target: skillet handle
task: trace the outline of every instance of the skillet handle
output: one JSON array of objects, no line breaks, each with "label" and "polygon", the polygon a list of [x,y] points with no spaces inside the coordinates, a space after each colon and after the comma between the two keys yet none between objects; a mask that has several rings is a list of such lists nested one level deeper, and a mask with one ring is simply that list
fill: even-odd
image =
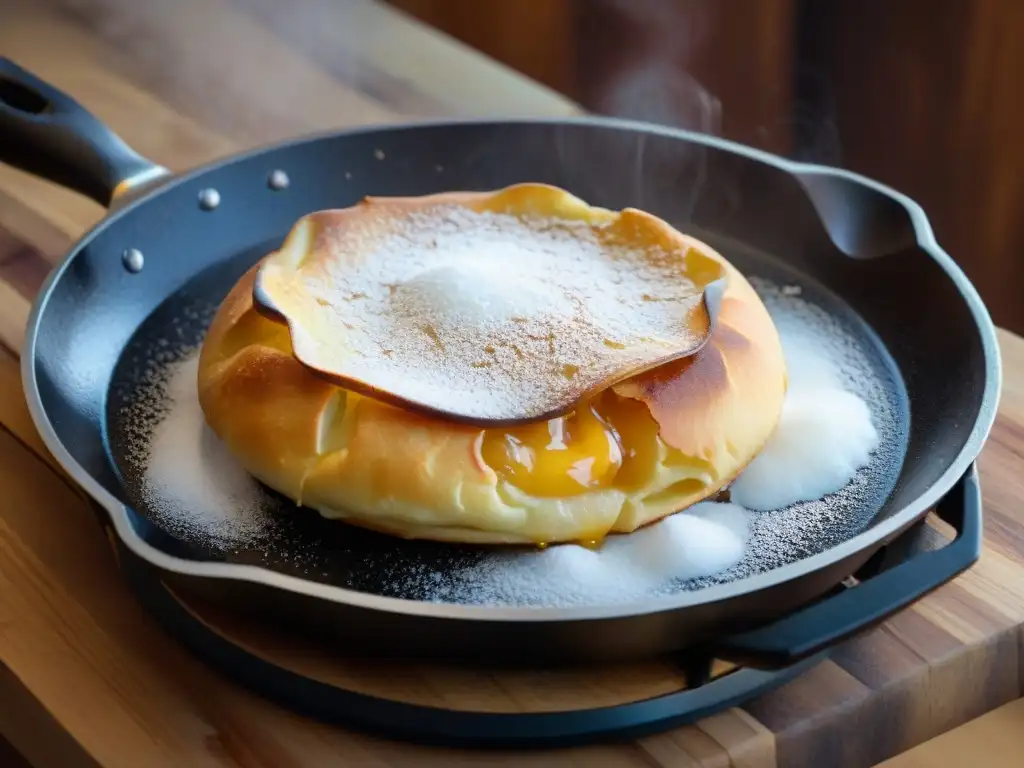
[{"label": "skillet handle", "polygon": [[23,69],[10,60],[0,56],[0,161],[78,192],[108,207],[117,196],[138,184],[170,174],[166,169],[147,160],[135,152],[119,137],[72,98]]},{"label": "skillet handle", "polygon": [[832,597],[811,605],[770,625],[725,639],[714,651],[715,657],[752,667],[770,669],[788,666],[871,628],[971,567],[980,557],[983,540],[982,500],[976,465],[972,466],[938,505],[935,513],[957,530],[957,537],[944,547],[918,554]]}]

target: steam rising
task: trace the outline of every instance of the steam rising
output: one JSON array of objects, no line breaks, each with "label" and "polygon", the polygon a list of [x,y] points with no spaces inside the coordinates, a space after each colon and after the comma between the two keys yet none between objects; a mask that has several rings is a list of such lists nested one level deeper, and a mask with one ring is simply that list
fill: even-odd
[{"label": "steam rising", "polygon": [[601,98],[601,111],[655,123],[677,126],[710,134],[718,134],[721,129],[722,104],[711,92],[687,71],[687,62],[708,38],[707,17],[698,12],[692,4],[673,3],[660,0],[608,0],[601,4],[628,20],[642,36],[641,54],[619,68],[607,94]]},{"label": "steam rising", "polygon": [[[708,37],[710,20],[700,4],[667,2],[660,0],[602,0],[594,3],[595,12],[614,15],[623,28],[608,41],[607,56],[615,62],[608,68],[610,77],[592,97],[596,110],[602,113],[719,136],[722,129],[722,105],[719,99],[689,71],[689,62]],[[681,226],[694,219],[696,208],[708,191],[708,151],[697,144],[681,150],[677,144],[667,156],[665,145],[642,134],[619,134],[618,142],[632,142],[631,148],[590,148],[592,157],[632,156],[632,179],[625,203],[661,214]],[[582,150],[567,154],[560,146],[559,158],[579,176]],[[716,191],[731,196],[734,184],[719,178]],[[584,188],[593,190],[601,184],[588,176]],[[671,210],[657,210],[666,203],[666,194],[671,201]],[[673,177],[670,186],[663,183],[666,177]]]},{"label": "steam rising", "polygon": [[[607,57],[615,59],[612,81],[592,97],[599,112],[715,135],[723,135],[723,114],[731,107],[692,74],[700,58],[717,62],[718,57],[752,57],[757,53],[750,50],[723,50],[710,57],[704,56],[729,37],[723,25],[746,23],[724,11],[725,3],[715,4],[714,0],[694,0],[690,2],[667,2],[663,0],[593,0],[593,6],[615,15],[623,27],[607,45]],[[789,101],[781,103],[782,113],[759,125],[731,125],[730,139],[774,150],[788,146],[794,159],[837,166],[841,159],[839,131],[834,119],[837,110],[833,88],[828,74],[813,63],[813,53],[808,58],[798,38],[781,55],[792,57],[793,81],[787,76],[767,86],[792,96]]]}]

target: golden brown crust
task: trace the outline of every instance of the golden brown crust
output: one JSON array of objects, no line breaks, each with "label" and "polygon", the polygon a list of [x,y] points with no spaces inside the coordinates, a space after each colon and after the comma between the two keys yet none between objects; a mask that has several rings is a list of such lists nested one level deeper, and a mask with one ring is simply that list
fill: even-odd
[{"label": "golden brown crust", "polygon": [[785,365],[777,333],[763,304],[744,277],[703,243],[699,248],[723,264],[729,281],[715,331],[701,353],[616,385],[616,394],[644,402],[664,441],[652,470],[637,487],[613,487],[564,498],[533,498],[498,477],[479,457],[480,429],[421,416],[344,390],[313,375],[291,355],[287,332],[252,309],[253,268],[233,288],[216,315],[204,343],[199,370],[199,399],[209,424],[253,475],[282,493],[327,515],[402,537],[481,543],[530,543],[595,539],[611,532],[628,532],[710,497],[732,480],[761,449],[778,421],[786,386]]},{"label": "golden brown crust", "polygon": [[[340,394],[336,387],[315,378],[284,348],[259,342],[260,337],[273,339],[275,326],[253,312],[251,298],[253,269],[249,271],[231,291],[211,325],[200,356],[198,378],[199,401],[209,426],[229,446],[248,470],[264,483],[297,500],[301,499],[301,490],[305,476],[318,454],[321,418]],[[252,341],[226,356],[233,331],[245,332]]]},{"label": "golden brown crust", "polygon": [[[316,374],[343,387],[435,418],[490,427],[529,423],[565,415],[614,383],[694,352],[707,340],[724,269],[699,241],[683,236],[657,217],[631,208],[616,213],[591,206],[563,190],[545,184],[518,184],[493,192],[450,192],[414,198],[367,198],[349,209],[312,212],[298,221],[278,251],[265,258],[254,280],[256,310],[289,327],[295,357]],[[442,300],[435,280],[444,274]],[[501,254],[492,259],[482,257],[490,248]],[[522,249],[507,253],[510,243]]]},{"label": "golden brown crust", "polygon": [[[777,332],[765,307],[747,280],[727,262],[729,284],[715,330],[706,346],[696,354],[615,386],[616,393],[640,400],[646,404],[659,425],[663,440],[682,452],[721,465],[727,453],[755,454],[762,446],[755,435],[771,433],[777,421],[786,386],[786,368]],[[750,444],[737,436],[747,436]]]}]

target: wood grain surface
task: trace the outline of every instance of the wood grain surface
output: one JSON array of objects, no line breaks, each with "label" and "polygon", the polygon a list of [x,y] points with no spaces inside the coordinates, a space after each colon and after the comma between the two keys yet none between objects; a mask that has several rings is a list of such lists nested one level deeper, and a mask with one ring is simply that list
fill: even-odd
[{"label": "wood grain surface", "polygon": [[796,95],[799,21],[805,0],[670,0],[542,0],[534,2],[479,2],[475,0],[386,0],[391,5],[404,10],[575,99],[592,111],[699,130],[711,125],[726,138],[782,154],[793,149],[797,138],[823,149],[824,131],[816,126]]},{"label": "wood grain surface", "polygon": [[[0,352],[0,730],[34,766],[283,766],[536,765],[563,766],[870,766],[1021,696],[1024,611],[1024,485],[1017,467],[1024,452],[1024,340],[1002,334],[1006,381],[999,419],[980,461],[986,506],[986,550],[976,568],[862,638],[846,643],[831,659],[778,691],[690,726],[629,743],[554,752],[489,754],[418,748],[308,721],[242,691],[194,660],[156,627],[132,599],[87,505],[43,448],[26,411],[16,360],[29,304],[49,270],[71,242],[103,214],[98,205],[0,165],[0,340],[9,350]],[[267,0],[186,0],[127,4],[99,0],[4,0],[0,8],[0,50],[72,94],[147,155],[176,171],[239,149],[311,130],[427,114],[570,114],[576,106],[369,0],[292,0],[286,6]],[[463,690],[496,706],[511,693],[478,677],[462,679]],[[628,675],[592,680],[586,691],[628,688]],[[639,666],[635,678],[656,687],[677,681]],[[551,682],[536,677],[529,685],[537,698]],[[456,696],[454,687],[433,694]],[[322,664],[343,666],[328,655]]]},{"label": "wood grain surface", "polygon": [[856,0],[815,0],[805,3],[807,32],[806,66],[828,82],[844,166],[892,185],[919,201],[929,213],[940,243],[957,259],[988,304],[997,324],[1024,333],[1024,304],[1019,299],[1019,288],[1024,280],[1024,220],[1018,215],[1024,204],[1024,143],[1019,139],[1024,123],[1024,48],[1017,44],[1024,29],[1024,4],[1017,0]]},{"label": "wood grain surface", "polygon": [[977,768],[1018,768],[1024,764],[1024,741],[1021,737],[1021,730],[1024,725],[1024,699],[1018,699],[974,720],[967,724],[880,764],[879,768],[934,768],[938,766],[973,766]]}]

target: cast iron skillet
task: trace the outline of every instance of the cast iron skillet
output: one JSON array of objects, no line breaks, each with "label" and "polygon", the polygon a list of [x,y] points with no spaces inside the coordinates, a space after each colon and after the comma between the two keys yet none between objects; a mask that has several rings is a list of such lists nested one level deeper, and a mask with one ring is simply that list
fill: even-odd
[{"label": "cast iron skillet", "polygon": [[[994,327],[975,289],[936,243],[924,214],[913,201],[872,181],[838,170],[800,164],[707,136],[606,118],[433,123],[372,128],[302,139],[236,157],[175,177],[135,153],[73,100],[6,60],[0,60],[0,160],[78,191],[116,210],[83,238],[54,272],[34,304],[23,352],[23,378],[33,417],[48,448],[95,502],[126,553],[178,586],[329,633],[349,646],[406,656],[416,653],[499,659],[588,659],[656,654],[711,643],[730,656],[764,664],[791,661],[882,617],[970,566],[980,548],[980,493],[972,466],[995,417],[1001,368]],[[892,481],[876,502],[867,527],[787,565],[747,578],[625,606],[559,609],[434,604],[390,591],[383,571],[450,557],[455,550],[373,536],[290,509],[288,534],[307,547],[324,546],[317,574],[294,569],[287,558],[256,552],[216,553],[160,529],[142,502],[124,460],[118,411],[158,337],[198,341],[204,329],[203,309],[215,305],[242,271],[279,243],[297,217],[313,210],[351,205],[366,195],[417,195],[452,189],[488,190],[523,181],[549,182],[606,208],[641,207],[712,243],[741,268],[807,284],[861,328],[891,372],[905,425],[902,463],[892,462]],[[945,505],[960,522],[961,537],[950,546],[883,574],[824,603],[815,603],[948,495]]]}]

